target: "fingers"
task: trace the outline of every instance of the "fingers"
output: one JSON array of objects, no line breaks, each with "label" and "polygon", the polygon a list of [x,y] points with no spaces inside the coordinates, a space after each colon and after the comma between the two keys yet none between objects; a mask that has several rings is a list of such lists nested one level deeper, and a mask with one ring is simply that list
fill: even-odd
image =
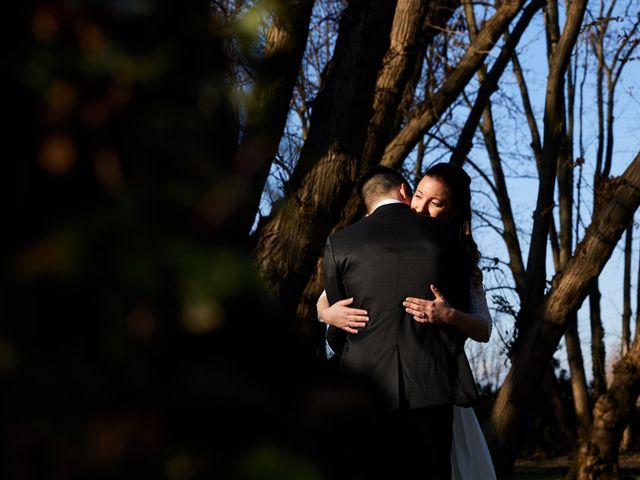
[{"label": "fingers", "polygon": [[335,305],[339,305],[345,307],[344,311],[346,315],[351,315],[366,316],[369,311],[361,309],[347,307],[345,306],[352,304],[355,298],[351,297],[351,298],[346,299],[335,302],[334,306]]},{"label": "fingers", "polygon": [[359,329],[363,328],[366,324],[365,322],[349,322],[346,328]]},{"label": "fingers", "polygon": [[435,285],[431,284],[430,287],[436,299],[444,299],[444,297]]},{"label": "fingers", "polygon": [[366,326],[366,321],[368,321],[368,317],[366,320],[351,320],[346,322],[341,328],[348,332],[353,334],[357,334],[360,328],[361,329]]},{"label": "fingers", "polygon": [[347,321],[347,325],[352,328],[363,328],[366,324],[368,322],[369,318],[364,316],[358,315],[347,315],[346,317]]},{"label": "fingers", "polygon": [[336,304],[345,306],[353,303],[354,299],[352,296],[351,298],[349,298],[337,301],[334,305]]},{"label": "fingers", "polygon": [[414,320],[420,323],[434,323],[435,302],[411,297],[407,297],[406,301],[402,303],[406,312],[413,316]]},{"label": "fingers", "polygon": [[413,304],[419,307],[423,307],[429,305],[427,304],[432,303],[431,301],[419,298],[413,297],[406,297],[404,302],[403,303],[403,304],[408,303]]},{"label": "fingers", "polygon": [[431,308],[434,302],[422,299],[411,297],[407,297],[403,303],[402,302],[403,306],[411,308],[415,310],[425,311]]},{"label": "fingers", "polygon": [[[344,323],[342,328],[349,333],[356,334],[365,326],[369,320],[366,310],[344,307],[342,314],[342,319]],[[347,299],[352,301],[354,299]]]},{"label": "fingers", "polygon": [[413,308],[410,306],[406,306],[405,311],[413,316],[418,320],[416,321],[425,322],[428,317],[423,309],[419,309]]}]

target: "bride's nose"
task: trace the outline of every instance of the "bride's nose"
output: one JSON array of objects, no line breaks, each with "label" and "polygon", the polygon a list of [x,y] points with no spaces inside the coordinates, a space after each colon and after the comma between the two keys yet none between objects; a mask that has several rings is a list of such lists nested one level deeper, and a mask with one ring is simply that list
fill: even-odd
[{"label": "bride's nose", "polygon": [[414,199],[412,202],[412,208],[418,213],[423,215],[430,216],[426,203],[424,200]]}]

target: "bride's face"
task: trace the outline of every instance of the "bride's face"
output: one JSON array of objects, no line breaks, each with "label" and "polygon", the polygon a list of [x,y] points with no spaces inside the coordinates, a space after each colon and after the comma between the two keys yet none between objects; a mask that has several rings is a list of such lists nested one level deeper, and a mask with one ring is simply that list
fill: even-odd
[{"label": "bride's face", "polygon": [[448,187],[441,181],[438,178],[425,176],[419,183],[412,198],[411,204],[411,208],[417,212],[435,218],[448,219],[452,217],[454,213],[451,204],[451,196]]}]

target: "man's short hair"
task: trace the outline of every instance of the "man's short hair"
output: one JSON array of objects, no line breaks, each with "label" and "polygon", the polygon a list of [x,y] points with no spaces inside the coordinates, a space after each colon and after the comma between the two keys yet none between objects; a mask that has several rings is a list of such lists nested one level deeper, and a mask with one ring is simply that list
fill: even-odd
[{"label": "man's short hair", "polygon": [[379,198],[384,196],[404,184],[408,195],[411,195],[411,188],[405,178],[397,171],[391,168],[382,166],[377,166],[362,175],[357,184],[357,191],[360,198],[368,210],[374,205],[371,204]]}]

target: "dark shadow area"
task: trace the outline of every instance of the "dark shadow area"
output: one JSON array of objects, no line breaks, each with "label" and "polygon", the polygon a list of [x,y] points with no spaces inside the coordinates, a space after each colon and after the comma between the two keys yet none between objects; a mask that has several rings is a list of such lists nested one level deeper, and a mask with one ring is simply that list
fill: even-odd
[{"label": "dark shadow area", "polygon": [[316,359],[313,342],[299,338],[277,301],[264,292],[256,276],[245,239],[232,236],[220,226],[234,205],[223,187],[240,166],[232,164],[239,134],[227,78],[229,66],[221,29],[209,18],[207,4],[128,0],[115,2],[69,2],[20,4],[12,18],[8,106],[11,124],[5,159],[3,218],[7,243],[2,252],[0,347],[0,477],[5,479],[110,478],[257,478],[382,478],[383,405],[376,390],[364,380],[347,378]]}]

